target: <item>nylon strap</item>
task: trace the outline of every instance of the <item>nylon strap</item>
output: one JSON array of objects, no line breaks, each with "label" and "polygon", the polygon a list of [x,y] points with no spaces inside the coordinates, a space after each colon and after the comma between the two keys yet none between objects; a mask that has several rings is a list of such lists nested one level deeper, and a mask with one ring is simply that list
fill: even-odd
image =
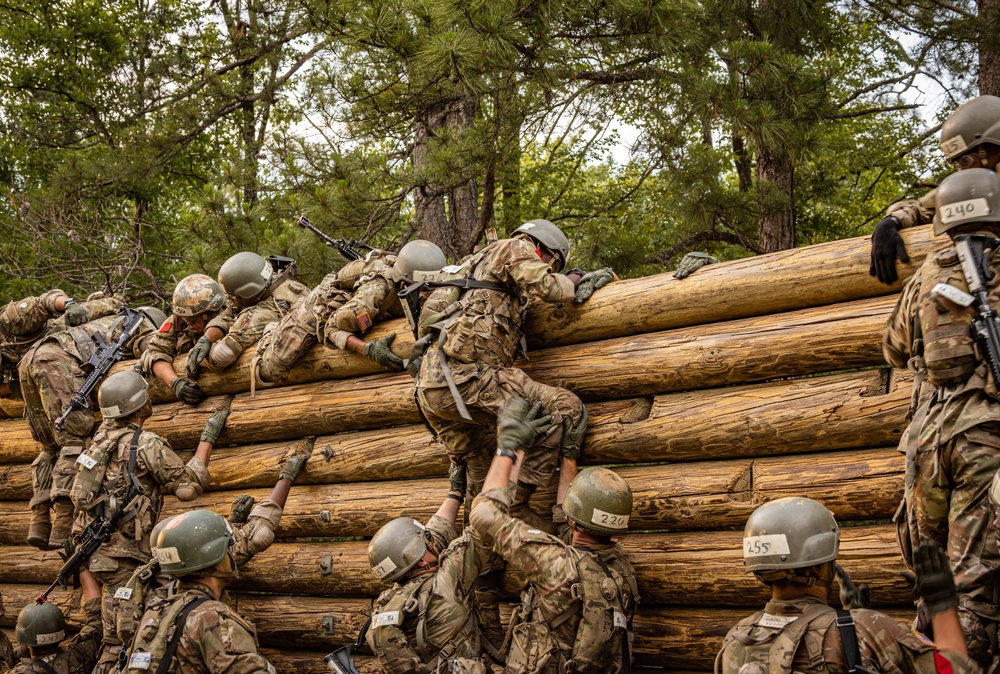
[{"label": "nylon strap", "polygon": [[[629,634],[631,631],[631,619],[629,619],[627,627],[622,639],[622,667],[620,671],[626,674],[631,674],[631,657],[629,639]],[[609,568],[599,555],[594,555],[597,562],[611,580],[617,584],[612,573]],[[624,614],[624,604],[621,597],[621,590],[619,590],[619,604]]]},{"label": "nylon strap", "polygon": [[47,662],[39,658],[32,658],[32,662],[37,665],[44,670],[48,674],[59,674],[56,669]]},{"label": "nylon strap", "polygon": [[837,615],[836,624],[839,630],[843,647],[845,660],[849,674],[857,674],[861,660],[860,650],[855,627],[855,622],[850,612],[841,609],[837,609]]},{"label": "nylon strap", "polygon": [[186,619],[191,612],[200,605],[209,600],[205,597],[197,597],[188,604],[179,614],[175,622],[175,627],[173,635],[159,663],[155,674],[168,674],[171,662],[175,654],[186,623]]}]

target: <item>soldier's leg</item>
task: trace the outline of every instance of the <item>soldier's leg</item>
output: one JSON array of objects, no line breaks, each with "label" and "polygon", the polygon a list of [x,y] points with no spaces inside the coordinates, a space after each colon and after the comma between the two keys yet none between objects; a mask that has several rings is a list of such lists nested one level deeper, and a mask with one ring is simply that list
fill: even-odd
[{"label": "soldier's leg", "polygon": [[32,488],[33,494],[29,504],[32,513],[30,521],[27,540],[28,544],[43,550],[47,550],[51,531],[51,525],[49,512],[52,505],[50,492],[52,483],[52,473],[55,460],[59,448],[52,446],[43,448],[31,465],[32,475]]},{"label": "soldier's leg", "polygon": [[314,305],[311,299],[315,299],[312,292],[306,299],[293,305],[290,311],[276,324],[269,325],[257,347],[257,356],[259,363],[257,371],[261,381],[267,383],[284,381],[291,366],[307,352],[317,341],[317,320],[313,310]]},{"label": "soldier's leg", "polygon": [[443,443],[451,461],[466,466],[467,499],[473,498],[480,493],[494,452],[495,438],[490,428],[463,420],[457,412],[453,398],[447,388],[418,389],[415,397],[428,423],[438,439]]},{"label": "soldier's leg", "polygon": [[113,599],[117,590],[128,582],[139,563],[135,560],[123,558],[116,559],[105,557],[98,553],[91,559],[90,568],[102,587],[101,605],[103,637],[97,665],[92,674],[109,674],[115,670],[123,643],[118,639],[117,633]]}]

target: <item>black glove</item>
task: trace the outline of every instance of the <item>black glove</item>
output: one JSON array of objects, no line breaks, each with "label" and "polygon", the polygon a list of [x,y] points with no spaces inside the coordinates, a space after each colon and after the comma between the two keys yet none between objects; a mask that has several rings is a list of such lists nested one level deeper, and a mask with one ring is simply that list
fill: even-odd
[{"label": "black glove", "polygon": [[172,382],[171,387],[177,400],[187,405],[196,406],[205,398],[205,394],[198,385],[183,377],[178,377]]},{"label": "black glove", "polygon": [[915,592],[918,596],[922,597],[925,604],[932,615],[951,608],[958,608],[958,597],[953,574],[950,567],[950,562],[944,549],[932,542],[925,542],[920,544],[914,552],[913,564],[916,577]]},{"label": "black glove", "polygon": [[200,441],[210,443],[214,445],[216,443],[224,428],[231,411],[230,404],[223,407],[212,414],[204,426]]},{"label": "black glove", "polygon": [[208,337],[203,335],[198,340],[192,349],[188,353],[186,361],[186,375],[189,380],[196,380],[200,372],[200,365],[208,356],[211,349],[212,343]]},{"label": "black glove", "polygon": [[585,405],[584,405],[581,419],[577,425],[573,427],[572,420],[569,416],[563,416],[563,435],[560,450],[561,456],[572,460],[578,460],[582,453],[582,445],[586,431],[588,426],[589,414]]},{"label": "black glove", "polygon": [[66,324],[71,327],[82,325],[88,321],[89,316],[86,309],[71,298],[67,298],[64,302],[64,313]]},{"label": "black glove", "polygon": [[886,216],[876,225],[872,236],[871,259],[869,274],[877,277],[879,281],[887,285],[893,285],[898,279],[896,268],[896,259],[907,264],[910,260],[904,242],[899,232],[901,225],[900,221],[894,216]]},{"label": "black glove", "polygon": [[843,568],[837,563],[835,567],[840,587],[839,597],[845,610],[860,609],[871,609],[871,603],[870,590],[864,582],[856,586]]},{"label": "black glove", "polygon": [[230,514],[228,518],[229,522],[235,524],[242,524],[247,522],[255,503],[254,497],[250,495],[240,495],[234,498]]},{"label": "black glove", "polygon": [[579,284],[576,288],[574,296],[574,304],[581,304],[588,300],[596,290],[602,288],[614,279],[614,271],[609,267],[604,267],[595,271],[584,274]]},{"label": "black glove", "polygon": [[287,479],[294,484],[296,480],[301,474],[310,455],[306,454],[294,454],[283,461],[278,479]]},{"label": "black glove", "polygon": [[449,469],[450,485],[450,491],[457,491],[464,495],[467,491],[466,468],[464,464],[459,464],[452,462]]},{"label": "black glove", "polygon": [[391,345],[395,337],[395,332],[388,335],[378,340],[366,343],[363,350],[363,355],[377,363],[384,368],[393,372],[402,372],[404,368],[403,360],[391,350]]},{"label": "black glove", "polygon": [[498,416],[498,442],[501,447],[514,451],[525,450],[533,445],[538,434],[545,433],[551,426],[551,416],[547,415],[540,418],[535,418],[541,409],[541,402],[529,408],[530,403],[526,399],[519,397],[514,397],[508,401]]}]

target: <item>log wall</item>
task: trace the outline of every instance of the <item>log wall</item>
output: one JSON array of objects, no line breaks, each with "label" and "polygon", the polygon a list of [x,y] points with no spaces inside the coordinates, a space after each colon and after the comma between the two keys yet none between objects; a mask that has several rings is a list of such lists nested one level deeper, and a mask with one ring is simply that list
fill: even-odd
[{"label": "log wall", "polygon": [[[890,518],[901,496],[903,462],[895,447],[904,426],[912,388],[908,373],[884,368],[880,340],[900,286],[884,287],[868,275],[868,236],[705,267],[681,282],[666,274],[610,284],[582,306],[536,307],[529,320],[530,360],[521,364],[535,379],[568,387],[588,402],[591,418],[583,464],[611,465],[631,483],[635,496],[632,532],[621,543],[636,569],[642,601],[636,622],[636,663],[641,667],[707,672],[725,631],[766,599],[765,589],[742,570],[740,532],[750,511],[765,501],[791,495],[808,495],[824,502],[844,525],[841,561],[856,580],[870,584],[875,604],[903,620],[911,618],[909,591],[896,573],[901,566]],[[200,383],[211,396],[194,409],[170,401],[170,391],[154,383],[155,413],[148,424],[184,455],[192,448],[209,413],[229,394],[235,394],[232,416],[209,465],[215,483],[195,505],[227,513],[234,496],[248,492],[262,499],[276,479],[281,458],[291,452],[312,451],[307,470],[290,495],[275,545],[248,564],[231,595],[235,608],[256,622],[263,648],[280,671],[323,672],[322,655],[352,639],[381,588],[366,564],[367,540],[387,520],[403,514],[425,520],[437,509],[447,490],[447,457],[421,421],[408,376],[383,373],[357,356],[316,347],[295,367],[287,384],[249,394],[248,375],[253,348],[225,373],[205,373]],[[12,627],[18,610],[49,582],[61,563],[55,553],[42,553],[25,545],[31,462],[37,452],[17,404],[0,404],[0,588],[7,610],[0,626]],[[905,280],[936,245],[928,227],[903,231],[913,262],[901,271]],[[400,322],[375,327],[374,338],[395,330],[397,353],[408,356],[410,339]],[[504,599],[516,602],[520,579],[512,572],[504,580]],[[53,598],[68,610],[78,605],[79,593],[57,592]],[[164,516],[192,507],[167,498]],[[554,485],[539,493],[539,508],[554,501]],[[375,671],[373,661],[361,656],[362,671]]]}]

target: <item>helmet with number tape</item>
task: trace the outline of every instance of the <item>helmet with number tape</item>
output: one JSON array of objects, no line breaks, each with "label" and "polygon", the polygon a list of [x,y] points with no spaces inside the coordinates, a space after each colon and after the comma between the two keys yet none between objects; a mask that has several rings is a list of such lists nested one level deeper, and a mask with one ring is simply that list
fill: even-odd
[{"label": "helmet with number tape", "polygon": [[66,624],[64,616],[59,608],[49,601],[43,603],[33,602],[24,607],[18,615],[15,631],[16,640],[21,646],[40,647],[55,646],[66,638]]},{"label": "helmet with number tape", "polygon": [[1000,175],[990,170],[981,168],[961,171],[948,176],[936,190],[936,210],[934,220],[934,234],[939,235],[964,226],[977,223],[1000,223]]},{"label": "helmet with number tape", "polygon": [[443,252],[437,245],[430,241],[419,239],[409,242],[403,246],[396,258],[395,267],[404,278],[412,278],[413,273],[419,271],[429,272],[439,270],[448,263]]},{"label": "helmet with number tape", "polygon": [[515,230],[514,234],[525,234],[537,243],[545,247],[558,258],[557,271],[564,268],[570,252],[570,243],[565,234],[553,223],[544,219],[534,219],[523,224]]},{"label": "helmet with number tape", "polygon": [[148,393],[148,384],[142,376],[131,370],[111,374],[101,385],[98,392],[98,403],[102,416],[106,419],[119,419],[134,413],[144,407],[150,400]]},{"label": "helmet with number tape", "polygon": [[372,539],[368,548],[368,560],[373,571],[382,581],[393,582],[403,577],[420,562],[428,550],[425,538],[425,527],[419,522],[411,518],[399,517],[382,526]]},{"label": "helmet with number tape", "polygon": [[220,562],[226,557],[233,538],[232,530],[228,522],[218,513],[208,510],[193,510],[166,518],[158,528],[156,538],[150,538],[154,556],[159,562],[161,571],[167,575],[181,576],[208,568]]},{"label": "helmet with number tape", "polygon": [[984,95],[967,101],[954,110],[942,126],[940,145],[945,156],[950,162],[987,142],[1000,146],[1000,97]]},{"label": "helmet with number tape", "polygon": [[743,539],[744,564],[747,570],[755,573],[770,570],[786,570],[803,568],[835,560],[839,551],[840,531],[833,515],[824,505],[812,499],[801,497],[787,497],[772,501],[761,506],[752,513],[745,527]]},{"label": "helmet with number tape", "polygon": [[567,491],[563,505],[566,516],[585,529],[604,534],[622,533],[627,530],[633,504],[633,497],[631,489],[626,481],[612,470],[601,467],[591,467],[583,470],[574,478]]}]

